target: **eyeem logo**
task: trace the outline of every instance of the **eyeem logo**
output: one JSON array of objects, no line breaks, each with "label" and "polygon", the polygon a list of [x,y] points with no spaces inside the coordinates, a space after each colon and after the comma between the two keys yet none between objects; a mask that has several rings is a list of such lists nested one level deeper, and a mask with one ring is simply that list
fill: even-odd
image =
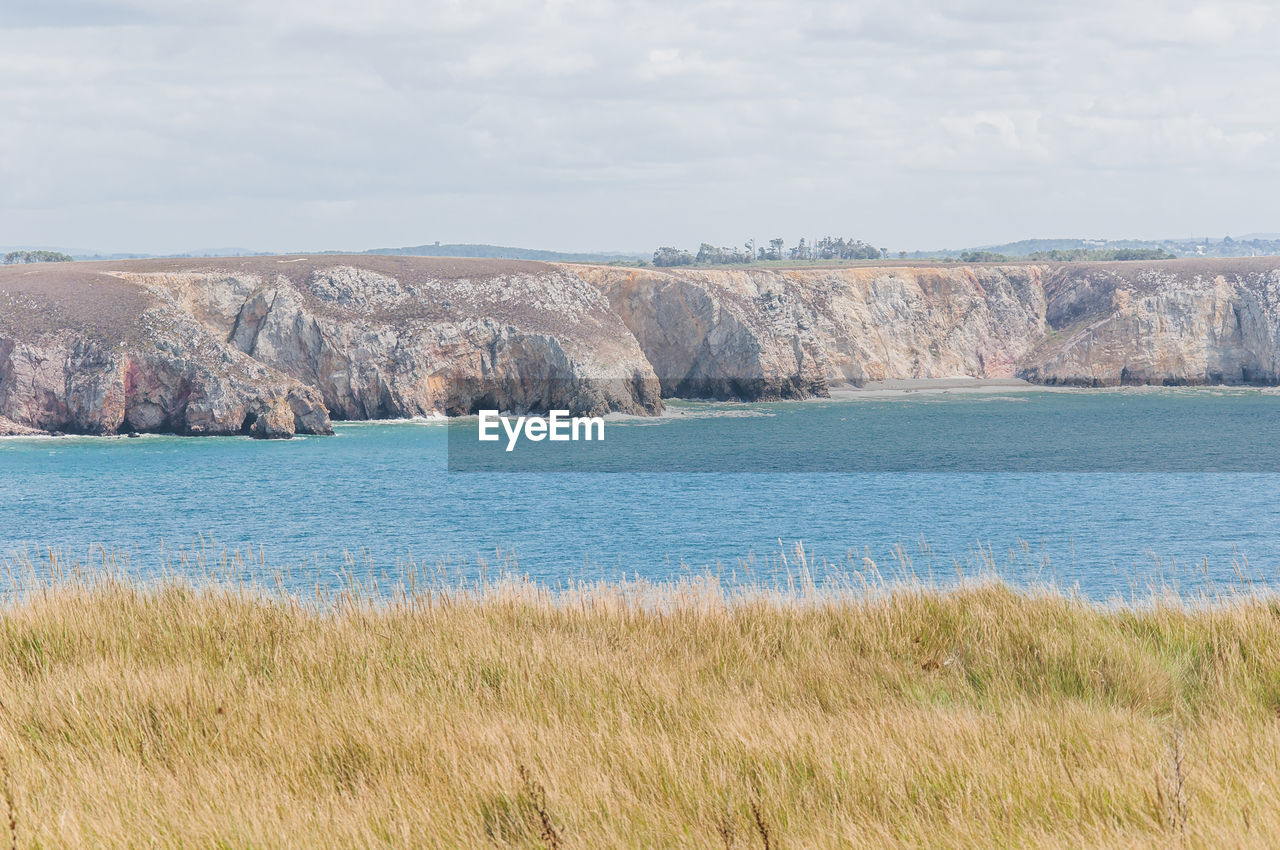
[{"label": "eyeem logo", "polygon": [[550,410],[547,417],[537,416],[523,416],[513,417],[501,416],[498,410],[480,410],[478,414],[478,440],[483,441],[500,441],[499,427],[506,434],[507,442],[505,451],[512,452],[523,433],[525,439],[535,442],[546,440],[555,441],[604,440],[604,419],[600,417],[570,417],[568,410]]}]

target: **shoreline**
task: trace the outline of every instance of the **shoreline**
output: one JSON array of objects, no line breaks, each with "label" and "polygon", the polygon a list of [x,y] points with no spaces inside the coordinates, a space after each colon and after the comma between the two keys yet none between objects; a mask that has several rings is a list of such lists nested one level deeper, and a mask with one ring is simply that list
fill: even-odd
[{"label": "shoreline", "polygon": [[[895,379],[867,382],[860,386],[844,383],[831,385],[828,396],[761,400],[681,398],[665,398],[662,412],[651,416],[614,411],[602,415],[606,421],[635,423],[658,422],[663,419],[688,417],[696,412],[684,407],[694,405],[721,405],[729,412],[740,410],[746,416],[745,408],[755,405],[786,403],[821,403],[895,399],[923,395],[957,395],[1043,393],[1113,394],[1165,393],[1191,393],[1280,395],[1280,385],[1216,384],[1162,385],[1150,384],[1091,387],[1037,384],[1014,378],[986,378],[950,377],[922,379]],[[0,440],[97,439],[132,439],[152,437],[175,437],[201,439],[213,437],[259,439],[245,434],[192,435],[169,432],[141,432],[106,434],[53,433],[21,425],[0,417]],[[336,427],[407,424],[416,425],[447,425],[476,415],[453,416],[438,414],[427,417],[331,420]],[[289,439],[324,436],[298,433]],[[264,442],[289,442],[285,440],[258,440]]]},{"label": "shoreline", "polygon": [[896,397],[922,393],[941,394],[996,392],[1059,391],[1069,388],[1042,385],[1015,378],[978,378],[962,376],[943,378],[915,379],[892,379],[866,382],[860,386],[848,383],[834,384],[830,387],[830,399],[841,400]]},{"label": "shoreline", "polygon": [[831,386],[829,400],[850,400],[899,397],[922,394],[1024,393],[1028,392],[1102,394],[1181,392],[1185,393],[1202,392],[1269,395],[1280,395],[1280,386],[1257,384],[1127,384],[1112,386],[1076,386],[1057,384],[1038,384],[1015,378],[984,378],[954,377],[933,379],[897,379],[865,383],[861,386],[843,384]]}]

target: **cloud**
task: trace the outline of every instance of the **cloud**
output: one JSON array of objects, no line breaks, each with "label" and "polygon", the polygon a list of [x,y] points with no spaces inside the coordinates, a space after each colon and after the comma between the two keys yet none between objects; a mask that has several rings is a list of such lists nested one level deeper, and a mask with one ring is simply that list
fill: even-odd
[{"label": "cloud", "polygon": [[95,28],[145,24],[156,21],[154,17],[145,10],[127,2],[112,2],[108,0],[7,0],[0,10],[0,26],[6,29],[55,28]]},{"label": "cloud", "polygon": [[575,248],[626,248],[838,232],[905,249],[1055,234],[1153,235],[1279,229],[1265,188],[1276,179],[1280,76],[1272,57],[1278,18],[1266,5],[1249,3],[966,0],[903,0],[899,3],[639,0],[631,3],[371,0],[357,5],[334,0],[69,2],[14,0],[0,14],[0,241],[159,251],[228,243],[266,249],[327,248],[464,240]]}]

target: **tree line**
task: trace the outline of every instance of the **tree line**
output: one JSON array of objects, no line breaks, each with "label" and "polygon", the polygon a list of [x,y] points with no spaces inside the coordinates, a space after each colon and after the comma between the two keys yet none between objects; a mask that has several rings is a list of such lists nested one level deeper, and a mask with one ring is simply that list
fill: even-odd
[{"label": "tree line", "polygon": [[3,262],[8,265],[15,264],[50,262],[68,262],[73,261],[73,257],[64,253],[44,250],[24,251],[11,251],[4,255]]},{"label": "tree line", "polygon": [[1068,262],[1080,261],[1137,260],[1154,260],[1175,259],[1176,255],[1159,248],[1121,248],[1117,249],[1059,249],[1032,252],[1026,256],[1029,260]]},{"label": "tree line", "polygon": [[802,261],[835,260],[883,259],[887,257],[887,249],[875,247],[861,240],[832,237],[825,237],[809,242],[802,237],[795,246],[787,248],[784,238],[769,239],[767,245],[757,245],[754,239],[746,241],[741,247],[717,246],[703,242],[696,254],[680,248],[664,246],[654,250],[653,261],[654,266],[729,265],[789,259]]},{"label": "tree line", "polygon": [[1014,261],[1059,262],[1156,260],[1175,259],[1176,255],[1157,248],[1150,249],[1145,248],[1091,249],[1080,248],[1076,249],[1057,249],[1032,251],[1026,254],[1013,256],[985,250],[965,251],[959,254],[958,261],[966,263],[996,263]]}]

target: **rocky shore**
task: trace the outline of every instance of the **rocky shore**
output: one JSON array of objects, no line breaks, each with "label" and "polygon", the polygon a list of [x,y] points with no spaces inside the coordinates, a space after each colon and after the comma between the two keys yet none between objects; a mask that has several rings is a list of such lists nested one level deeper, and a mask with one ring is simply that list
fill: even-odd
[{"label": "rocky shore", "polygon": [[1280,258],[1061,265],[895,265],[784,269],[662,270],[490,260],[325,255],[312,256],[46,264],[0,268],[0,434],[164,432],[184,434],[246,434],[267,438],[332,433],[331,420],[466,414],[483,407],[525,412],[562,406],[575,414],[658,413],[664,397],[767,399],[825,396],[833,386],[908,379],[1021,378],[1035,383],[1082,386],[1280,382]]}]

